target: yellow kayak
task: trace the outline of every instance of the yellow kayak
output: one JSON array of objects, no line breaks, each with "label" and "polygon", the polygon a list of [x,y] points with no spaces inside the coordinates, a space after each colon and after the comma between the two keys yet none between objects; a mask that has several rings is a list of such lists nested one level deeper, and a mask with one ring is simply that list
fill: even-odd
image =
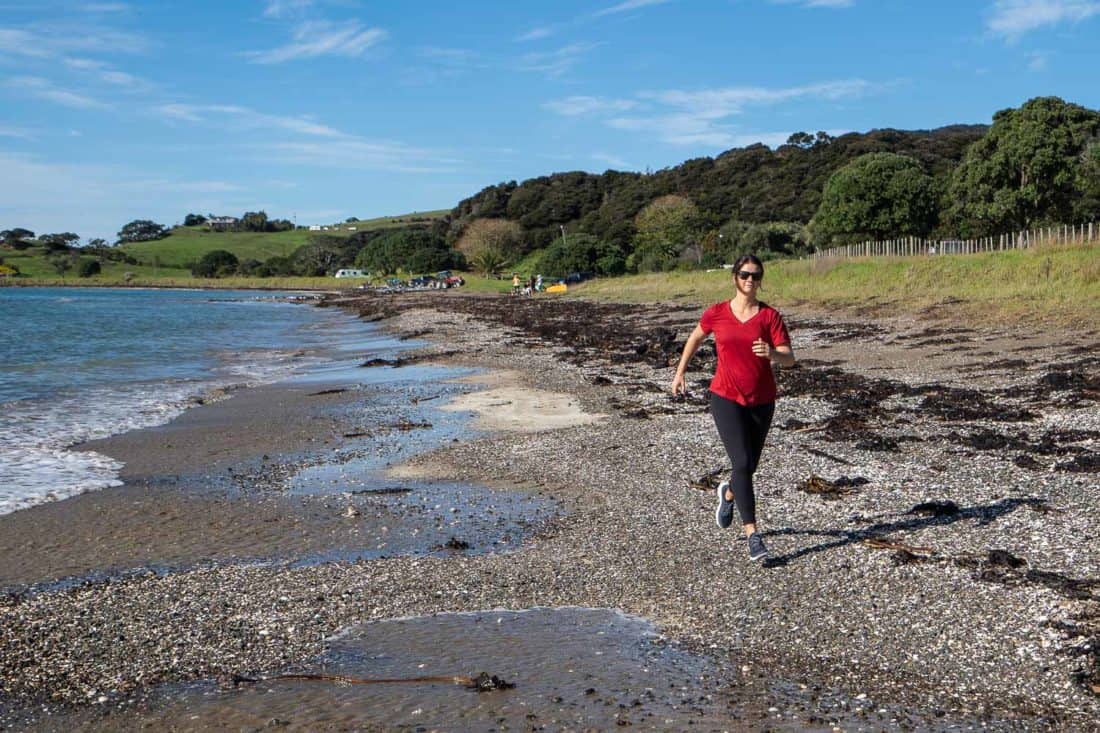
[{"label": "yellow kayak", "polygon": [[563,283],[558,283],[550,286],[545,289],[545,293],[563,293],[567,291],[567,285]]}]

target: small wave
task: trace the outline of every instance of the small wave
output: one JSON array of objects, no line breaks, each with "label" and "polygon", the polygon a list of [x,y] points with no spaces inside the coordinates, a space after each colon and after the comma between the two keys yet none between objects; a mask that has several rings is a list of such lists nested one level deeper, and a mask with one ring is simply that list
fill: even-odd
[{"label": "small wave", "polygon": [[233,353],[217,370],[213,378],[204,380],[135,384],[96,388],[40,400],[18,400],[5,403],[0,419],[0,458],[4,465],[4,480],[0,488],[0,515],[35,505],[122,484],[117,475],[124,464],[96,452],[70,450],[72,446],[134,430],[165,424],[196,403],[193,398],[232,386],[251,386],[278,381],[298,372],[317,365],[318,360],[299,350],[257,351]]}]

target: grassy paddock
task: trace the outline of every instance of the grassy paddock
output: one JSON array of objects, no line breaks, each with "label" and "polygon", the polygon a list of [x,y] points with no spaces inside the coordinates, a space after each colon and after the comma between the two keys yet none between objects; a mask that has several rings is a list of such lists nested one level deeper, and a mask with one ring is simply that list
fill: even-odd
[{"label": "grassy paddock", "polygon": [[[762,298],[776,305],[839,308],[886,315],[927,312],[935,317],[962,316],[1009,324],[1023,317],[1066,324],[1100,321],[1100,247],[1072,246],[1030,250],[930,257],[797,260],[768,262]],[[732,292],[729,272],[679,272],[600,280],[570,290],[579,297],[629,302],[676,301],[703,306],[730,297]]]},{"label": "grassy paddock", "polygon": [[307,244],[311,236],[318,235],[346,236],[356,232],[402,227],[417,223],[410,219],[436,219],[449,214],[449,209],[399,215],[330,225],[328,231],[311,232],[307,228],[280,232],[214,232],[204,226],[174,227],[170,235],[160,240],[123,244],[121,248],[145,264],[153,265],[154,259],[162,267],[183,268],[190,263],[196,262],[207,252],[220,249],[233,253],[239,260],[252,259],[262,261],[275,256],[287,256],[300,246]]}]

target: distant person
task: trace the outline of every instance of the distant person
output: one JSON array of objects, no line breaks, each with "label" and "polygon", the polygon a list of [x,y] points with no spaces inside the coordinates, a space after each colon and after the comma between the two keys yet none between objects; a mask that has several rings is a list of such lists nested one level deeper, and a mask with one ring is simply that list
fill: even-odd
[{"label": "distant person", "polygon": [[732,465],[731,477],[717,486],[716,522],[723,530],[731,525],[735,505],[747,538],[749,559],[758,560],[766,556],[768,551],[757,528],[753,475],[758,466],[775,407],[776,385],[771,365],[793,366],[795,359],[787,329],[779,312],[757,299],[764,272],[763,263],[754,255],[742,255],[733,266],[734,297],[707,309],[686,342],[671,387],[674,395],[686,393],[685,372],[692,357],[709,334],[714,333],[718,362],[710,387],[710,409],[720,437]]},{"label": "distant person", "polygon": [[512,294],[519,294],[521,287],[521,281],[518,273],[514,272],[512,279]]},{"label": "distant person", "polygon": [[535,292],[541,292],[543,289],[543,276],[539,273],[536,278],[534,288]]}]

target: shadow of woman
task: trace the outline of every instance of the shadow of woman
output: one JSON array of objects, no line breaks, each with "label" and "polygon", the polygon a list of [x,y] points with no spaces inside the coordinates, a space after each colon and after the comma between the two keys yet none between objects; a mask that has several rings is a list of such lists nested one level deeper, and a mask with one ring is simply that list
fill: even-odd
[{"label": "shadow of woman", "polygon": [[[1004,499],[994,503],[964,508],[931,516],[920,516],[876,523],[854,530],[821,530],[786,528],[764,531],[765,536],[812,536],[832,538],[821,543],[804,547],[787,554],[774,556],[765,561],[765,567],[782,567],[806,556],[871,539],[881,539],[894,532],[914,530],[932,526],[944,526],[971,519],[976,520],[979,526],[984,526],[1023,507],[1041,510],[1047,507],[1046,500],[1034,497]],[[915,510],[906,513],[913,514]]]}]

